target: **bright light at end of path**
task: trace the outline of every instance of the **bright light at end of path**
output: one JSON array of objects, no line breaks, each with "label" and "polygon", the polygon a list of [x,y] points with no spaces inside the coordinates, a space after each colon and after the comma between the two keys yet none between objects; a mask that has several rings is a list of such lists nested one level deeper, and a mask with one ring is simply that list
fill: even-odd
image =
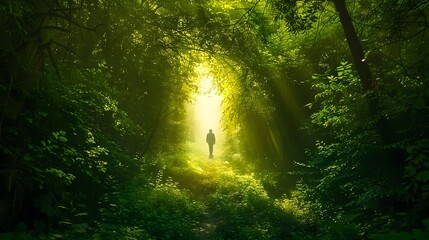
[{"label": "bright light at end of path", "polygon": [[213,76],[203,76],[200,80],[199,88],[199,92],[196,98],[195,104],[193,106],[193,112],[194,112],[192,121],[193,135],[193,140],[200,149],[208,154],[208,147],[206,141],[206,135],[211,128],[216,136],[216,143],[214,147],[214,153],[215,157],[220,155],[222,151],[223,134],[221,124],[222,112],[221,105],[222,99],[220,95],[216,93],[215,89],[213,89]]}]

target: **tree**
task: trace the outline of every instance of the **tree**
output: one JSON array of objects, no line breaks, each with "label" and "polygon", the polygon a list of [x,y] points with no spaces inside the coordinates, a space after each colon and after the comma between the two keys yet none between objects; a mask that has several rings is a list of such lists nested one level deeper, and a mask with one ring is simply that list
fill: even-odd
[{"label": "tree", "polygon": [[[350,1],[355,18],[360,19],[359,32],[368,50],[364,53],[362,43],[357,34],[345,1],[275,1],[274,5],[280,13],[280,18],[285,20],[290,31],[296,33],[314,33],[320,25],[326,28],[329,22],[322,23],[324,10],[331,10],[331,2],[336,10],[350,50],[357,75],[354,74],[347,62],[342,62],[324,72],[316,73],[313,78],[313,86],[317,91],[314,103],[308,106],[313,106],[312,123],[311,127],[319,136],[308,166],[311,174],[315,177],[306,180],[309,187],[306,191],[313,197],[324,196],[319,199],[332,213],[341,206],[349,206],[339,212],[355,212],[367,219],[377,211],[391,219],[398,220],[394,215],[399,211],[408,211],[407,222],[410,226],[417,226],[423,218],[412,210],[418,205],[426,210],[428,205],[421,205],[423,190],[409,190],[409,181],[416,183],[417,179],[411,180],[408,169],[417,169],[408,165],[415,160],[409,150],[410,146],[421,146],[422,141],[427,138],[427,127],[419,124],[423,132],[416,135],[412,125],[406,124],[403,117],[407,115],[419,123],[426,118],[426,112],[418,116],[414,114],[412,98],[419,102],[420,97],[407,97],[414,84],[421,83],[419,79],[426,75],[425,71],[419,71],[419,76],[411,77],[406,71],[397,71],[404,64],[394,58],[406,59],[418,56],[414,64],[419,65],[427,61],[426,57],[420,57],[419,53],[408,54],[401,51],[400,57],[395,52],[402,48],[415,47],[423,51],[427,51],[419,44],[422,40],[413,38],[427,39],[424,33],[427,29],[426,20],[427,1],[384,1],[380,3],[373,1],[358,2]],[[355,201],[350,196],[373,196],[380,201],[361,200]],[[425,175],[425,170],[418,166],[418,173]],[[382,189],[377,187],[366,189],[369,185],[385,187]],[[398,99],[405,99],[399,103],[393,100],[393,96]],[[373,11],[367,12],[368,6],[372,6]],[[421,84],[422,89],[427,89],[427,84]],[[382,173],[369,173],[383,169]],[[357,79],[361,88],[356,88]],[[362,106],[366,106],[366,111],[362,111]],[[372,130],[368,125],[375,126]],[[373,225],[383,225],[379,222]],[[412,203],[407,200],[413,198]],[[378,71],[371,72],[372,68]],[[407,127],[398,122],[404,123]]]}]

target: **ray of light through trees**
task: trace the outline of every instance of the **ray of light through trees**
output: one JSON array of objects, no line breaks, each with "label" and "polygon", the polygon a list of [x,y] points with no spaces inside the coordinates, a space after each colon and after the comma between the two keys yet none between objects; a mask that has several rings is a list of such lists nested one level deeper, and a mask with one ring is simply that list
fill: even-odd
[{"label": "ray of light through trees", "polygon": [[[429,62],[428,27],[429,1],[422,0],[4,0],[0,2],[0,239],[194,239],[329,240],[354,239],[397,240],[429,239]],[[210,128],[217,135],[213,158],[209,158],[206,136]]]}]

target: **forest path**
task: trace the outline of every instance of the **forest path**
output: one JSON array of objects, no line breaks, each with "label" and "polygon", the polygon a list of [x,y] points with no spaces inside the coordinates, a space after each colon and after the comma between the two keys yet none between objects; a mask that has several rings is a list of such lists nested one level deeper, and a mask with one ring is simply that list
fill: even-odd
[{"label": "forest path", "polygon": [[223,156],[215,156],[210,159],[204,151],[195,148],[191,145],[186,155],[179,162],[176,166],[170,168],[166,174],[177,184],[178,188],[188,192],[192,200],[203,204],[205,208],[200,221],[200,227],[194,230],[198,239],[221,239],[217,236],[227,226],[230,218],[244,218],[247,216],[230,216],[234,211],[249,204],[246,199],[246,194],[261,194],[257,197],[265,198],[266,196],[261,184],[251,173],[246,173],[240,169],[238,169]]},{"label": "forest path", "polygon": [[167,174],[171,177],[173,181],[177,183],[178,187],[189,192],[193,200],[203,203],[207,207],[202,216],[199,228],[195,229],[196,237],[199,239],[217,239],[215,231],[222,220],[222,216],[217,216],[216,211],[211,205],[210,202],[214,197],[218,188],[236,176],[237,172],[233,168],[230,163],[221,156],[214,156],[213,158],[209,158],[204,152],[191,146],[186,156],[186,164],[180,165],[171,169]]},{"label": "forest path", "polygon": [[[107,217],[102,229],[111,234],[110,228],[114,225],[117,235],[135,235],[140,237],[131,239],[192,239],[196,240],[251,239],[275,240],[280,239],[310,239],[305,229],[306,222],[301,221],[306,219],[301,208],[292,200],[283,197],[277,198],[269,196],[268,192],[264,189],[262,178],[266,181],[269,176],[263,175],[261,169],[252,169],[252,165],[238,153],[231,155],[215,155],[214,159],[209,158],[205,148],[199,148],[191,144],[184,144],[172,153],[161,154],[156,157],[162,167],[158,168],[153,182],[149,182],[144,174],[132,184],[124,186],[116,192],[109,195],[110,202],[115,203],[105,211]],[[96,232],[101,236],[105,233]]]},{"label": "forest path", "polygon": [[188,189],[194,198],[201,199],[205,199],[216,191],[216,189],[227,181],[232,179],[240,174],[237,170],[232,167],[232,165],[221,156],[214,156],[213,158],[209,158],[202,150],[196,148],[191,145],[188,150],[184,160],[179,160],[180,164],[170,168],[167,175],[171,177],[173,181],[178,183],[180,188]]}]

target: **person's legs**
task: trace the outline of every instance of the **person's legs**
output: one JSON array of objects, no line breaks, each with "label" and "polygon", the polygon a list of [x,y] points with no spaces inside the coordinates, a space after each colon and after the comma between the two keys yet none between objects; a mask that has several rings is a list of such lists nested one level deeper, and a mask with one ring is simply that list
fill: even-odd
[{"label": "person's legs", "polygon": [[213,156],[213,144],[209,144],[209,152],[210,156]]}]

